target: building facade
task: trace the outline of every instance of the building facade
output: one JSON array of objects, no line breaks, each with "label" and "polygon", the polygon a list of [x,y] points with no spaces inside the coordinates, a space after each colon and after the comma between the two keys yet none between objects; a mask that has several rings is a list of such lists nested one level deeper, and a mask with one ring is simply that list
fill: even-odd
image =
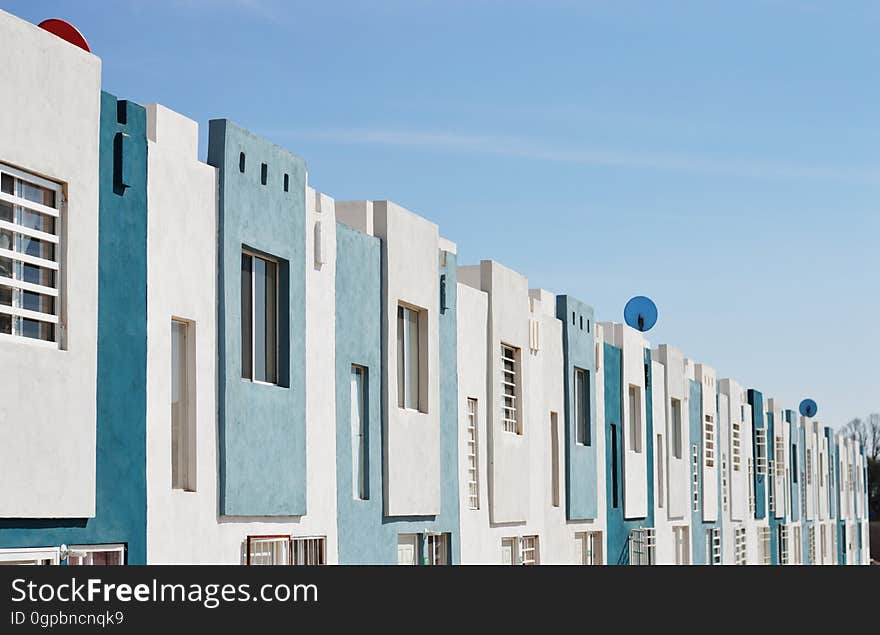
[{"label": "building facade", "polygon": [[868,564],[867,463],[864,448],[785,404],[623,324],[597,321],[588,300],[529,286],[528,277],[490,259],[466,265],[437,224],[390,201],[338,201],[310,187],[305,160],[224,119],[209,122],[207,161],[198,159],[199,124],[159,104],[139,105],[102,91],[100,58],[40,28],[0,11],[0,83],[9,88],[0,119],[0,353],[3,365],[0,461],[0,563],[63,564],[227,563],[234,564]]}]

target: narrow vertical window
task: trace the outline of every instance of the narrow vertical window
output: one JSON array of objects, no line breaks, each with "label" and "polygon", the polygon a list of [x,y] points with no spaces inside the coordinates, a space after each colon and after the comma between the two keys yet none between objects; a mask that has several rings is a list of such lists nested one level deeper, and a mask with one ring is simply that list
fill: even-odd
[{"label": "narrow vertical window", "polygon": [[550,419],[551,451],[551,500],[552,506],[557,507],[560,505],[560,490],[559,467],[559,443],[558,416],[556,412],[550,412]]},{"label": "narrow vertical window", "polygon": [[367,384],[367,368],[357,365],[352,365],[350,381],[351,403],[351,415],[352,467],[354,496],[361,500],[369,500],[368,477],[368,453],[366,388]]},{"label": "narrow vertical window", "polygon": [[190,491],[195,491],[195,426],[192,420],[190,404],[190,381],[191,377],[189,355],[190,325],[186,322],[174,319],[171,323],[172,330],[171,363],[171,420],[172,488]]},{"label": "narrow vertical window", "polygon": [[520,423],[518,378],[519,372],[519,349],[503,344],[501,344],[501,367],[502,417],[504,431],[522,435],[522,427]]},{"label": "narrow vertical window", "polygon": [[404,408],[425,411],[420,402],[420,356],[420,325],[421,311],[407,306],[398,305],[397,328],[398,402],[399,408]]},{"label": "narrow vertical window", "polygon": [[241,152],[239,158],[239,169],[241,173],[245,172],[246,161],[246,157],[244,152]]},{"label": "narrow vertical window", "polygon": [[762,476],[767,474],[767,466],[766,429],[760,428],[755,430],[755,465],[757,475]]},{"label": "narrow vertical window", "polygon": [[704,428],[704,460],[706,468],[712,468],[715,464],[715,435],[714,420],[713,415],[705,415]]},{"label": "narrow vertical window", "polygon": [[614,508],[618,508],[618,451],[617,428],[616,424],[611,424],[610,428],[611,434],[612,479],[612,503]]},{"label": "narrow vertical window", "polygon": [[663,438],[662,434],[657,434],[657,481],[658,507],[663,509],[665,496],[664,487],[665,482],[664,461],[664,453]]},{"label": "narrow vertical window", "polygon": [[736,472],[740,471],[741,467],[741,426],[739,422],[734,421],[732,424],[732,463],[733,471]]},{"label": "narrow vertical window", "polygon": [[575,416],[576,438],[577,443],[583,445],[591,445],[590,424],[590,413],[589,372],[579,368],[575,368],[575,381],[574,398],[575,404],[574,412]]},{"label": "narrow vertical window", "polygon": [[698,448],[696,444],[692,444],[692,510],[692,512],[699,512],[699,502],[700,498],[699,485],[699,469]]},{"label": "narrow vertical window", "polygon": [[478,433],[478,400],[473,398],[467,398],[467,474],[469,509],[474,510],[479,509],[479,496]]},{"label": "narrow vertical window", "polygon": [[289,174],[285,173],[283,179],[283,188],[284,192],[288,192],[289,190]]},{"label": "narrow vertical window", "polygon": [[277,327],[278,323],[278,262],[261,257],[243,251],[242,258],[241,302],[242,322],[242,378],[255,381],[275,384],[278,379],[278,370],[277,366],[278,348]]},{"label": "narrow vertical window", "polygon": [[682,459],[682,405],[680,400],[672,398],[671,401],[672,436],[673,456],[677,459]]},{"label": "narrow vertical window", "polygon": [[642,433],[641,412],[641,402],[640,387],[633,385],[629,385],[628,394],[629,399],[630,443],[630,450],[639,453],[642,451],[642,444],[641,437]]},{"label": "narrow vertical window", "polygon": [[268,167],[266,163],[261,163],[261,185],[267,185],[268,177]]}]

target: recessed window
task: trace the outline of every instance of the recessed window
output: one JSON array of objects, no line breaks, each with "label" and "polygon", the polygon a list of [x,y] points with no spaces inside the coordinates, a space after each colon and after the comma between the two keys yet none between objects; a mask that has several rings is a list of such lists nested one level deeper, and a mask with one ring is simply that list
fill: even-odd
[{"label": "recessed window", "polygon": [[283,179],[283,188],[284,192],[288,192],[289,190],[289,175],[285,173]]},{"label": "recessed window", "polygon": [[501,343],[501,382],[502,404],[502,422],[504,431],[516,434],[522,434],[522,429],[519,409],[520,399],[519,377],[520,349]]},{"label": "recessed window", "polygon": [[673,455],[675,459],[682,459],[682,405],[679,399],[671,398],[671,423],[672,445]]},{"label": "recessed window", "polygon": [[583,330],[584,328],[584,323],[583,316],[580,316],[579,319],[580,326],[580,330]]},{"label": "recessed window", "polygon": [[0,164],[0,334],[23,337],[53,343],[59,342],[60,302],[61,207],[62,195],[61,185]]},{"label": "recessed window", "polygon": [[241,151],[239,159],[239,169],[241,173],[245,173],[246,160],[245,153]]},{"label": "recessed window", "polygon": [[715,455],[715,435],[714,420],[713,415],[705,415],[704,428],[704,457],[705,465],[708,469],[714,467]]},{"label": "recessed window", "polygon": [[763,526],[761,527],[757,527],[757,534],[759,549],[759,555],[761,564],[768,565],[772,564],[771,549],[771,530],[769,527]]},{"label": "recessed window", "polygon": [[416,566],[419,562],[418,554],[419,550],[419,534],[398,534],[398,565],[411,566]]},{"label": "recessed window", "polygon": [[767,474],[768,467],[767,464],[767,449],[766,430],[762,428],[755,429],[755,464],[757,475],[762,476]]},{"label": "recessed window", "polygon": [[658,508],[663,508],[665,495],[664,490],[665,479],[664,464],[664,453],[665,449],[663,445],[663,438],[662,434],[657,434],[657,481],[658,503]]},{"label": "recessed window", "polygon": [[268,167],[266,163],[261,163],[261,184],[266,186],[268,178]]},{"label": "recessed window", "polygon": [[612,484],[612,506],[617,509],[619,497],[618,492],[619,488],[618,483],[618,446],[617,427],[614,423],[610,425],[611,441],[611,446],[612,468],[611,472]]},{"label": "recessed window", "polygon": [[601,531],[589,531],[587,532],[580,532],[575,535],[577,549],[577,553],[580,563],[586,565],[603,565],[603,543]]},{"label": "recessed window", "polygon": [[747,565],[746,537],[746,527],[735,527],[735,560],[737,565]]},{"label": "recessed window", "polygon": [[536,534],[529,536],[522,536],[520,543],[520,564],[528,566],[529,565],[536,565],[540,564],[539,542],[539,538]]},{"label": "recessed window", "polygon": [[258,382],[276,384],[278,379],[278,308],[277,304],[278,292],[278,262],[247,252],[243,252],[241,264],[242,360],[242,378]]},{"label": "recessed window", "polygon": [[551,477],[550,481],[551,485],[551,505],[557,508],[560,504],[560,486],[559,469],[560,465],[559,446],[558,416],[556,412],[550,412],[551,460]]},{"label": "recessed window", "polygon": [[733,420],[732,425],[732,465],[734,472],[739,472],[741,469],[741,426],[739,422]]},{"label": "recessed window", "polygon": [[467,476],[469,509],[474,510],[479,509],[479,472],[478,458],[479,454],[478,435],[478,400],[473,398],[467,398]]},{"label": "recessed window", "polygon": [[692,455],[691,459],[692,463],[692,512],[699,512],[699,502],[700,498],[699,485],[699,471],[698,448],[696,444],[692,444]]},{"label": "recessed window", "polygon": [[279,536],[248,536],[246,540],[246,564],[250,566],[257,565],[291,565],[291,541],[289,535]]},{"label": "recessed window", "polygon": [[721,537],[720,528],[707,528],[706,533],[706,560],[707,564],[718,565],[722,564]]},{"label": "recessed window", "polygon": [[96,545],[74,546],[69,547],[69,554],[67,560],[68,566],[120,566],[125,564],[125,546],[120,544],[114,545]]},{"label": "recessed window", "polygon": [[35,566],[51,566],[60,564],[60,550],[56,547],[44,548],[0,549],[0,565],[4,566],[8,565]]},{"label": "recessed window", "polygon": [[639,387],[635,385],[629,385],[628,391],[629,423],[629,450],[638,453],[642,452],[642,437],[641,404],[641,391]]},{"label": "recessed window", "polygon": [[629,565],[651,565],[655,564],[655,530],[652,528],[638,528],[630,530],[629,541]]},{"label": "recessed window", "polygon": [[449,564],[449,558],[448,554],[449,548],[449,534],[443,533],[430,533],[426,535],[427,565],[445,565]]},{"label": "recessed window", "polygon": [[574,382],[574,409],[575,421],[576,443],[588,446],[591,444],[590,404],[590,394],[589,371],[575,367]]},{"label": "recessed window", "polygon": [[397,318],[397,349],[398,407],[426,412],[427,408],[427,311],[399,304]]},{"label": "recessed window", "polygon": [[367,368],[357,365],[352,365],[350,381],[351,395],[351,427],[353,488],[355,498],[362,500],[369,500],[368,477],[368,452],[367,411]]},{"label": "recessed window", "polygon": [[171,465],[172,488],[195,492],[196,461],[195,424],[193,414],[193,405],[191,361],[189,352],[192,341],[192,326],[189,322],[173,319],[171,323]]}]

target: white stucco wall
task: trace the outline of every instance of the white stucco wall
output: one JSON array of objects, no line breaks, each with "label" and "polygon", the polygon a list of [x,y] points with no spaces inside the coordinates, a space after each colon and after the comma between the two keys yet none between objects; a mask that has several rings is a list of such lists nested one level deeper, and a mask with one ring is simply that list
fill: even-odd
[{"label": "white stucco wall", "polygon": [[62,312],[61,349],[14,336],[0,337],[0,356],[7,371],[0,385],[0,434],[5,441],[0,445],[3,485],[0,489],[0,518],[82,518],[95,516],[98,243],[100,75],[100,59],[25,21],[0,10],[0,40],[4,56],[0,69],[0,85],[4,86],[0,136],[0,162],[62,184],[66,204],[61,208],[60,301]]}]

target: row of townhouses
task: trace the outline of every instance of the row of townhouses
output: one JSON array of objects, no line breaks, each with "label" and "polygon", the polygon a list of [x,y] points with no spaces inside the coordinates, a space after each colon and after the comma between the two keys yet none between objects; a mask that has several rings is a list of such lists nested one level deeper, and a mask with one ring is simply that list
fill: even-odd
[{"label": "row of townhouses", "polygon": [[623,324],[598,322],[587,301],[530,286],[526,276],[489,259],[466,266],[436,224],[390,201],[338,201],[309,187],[304,160],[225,119],[209,122],[206,163],[198,159],[199,124],[160,105],[142,106],[101,91],[101,59],[45,30],[0,11],[0,81],[4,95],[0,120],[0,403],[0,562],[36,564],[240,563],[247,564],[859,564],[869,563],[865,449],[769,396]]}]

